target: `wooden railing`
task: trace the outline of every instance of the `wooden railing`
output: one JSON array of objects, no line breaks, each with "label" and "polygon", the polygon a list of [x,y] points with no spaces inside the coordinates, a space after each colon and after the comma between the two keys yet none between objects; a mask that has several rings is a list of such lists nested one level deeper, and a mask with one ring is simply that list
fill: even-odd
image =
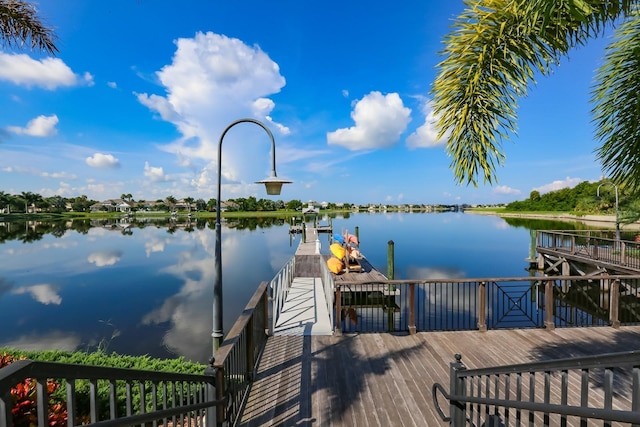
[{"label": "wooden railing", "polygon": [[465,330],[481,330],[507,328],[544,328],[609,325],[617,328],[620,324],[640,324],[640,274],[613,276],[561,276],[493,278],[412,280],[390,280],[373,283],[353,281],[335,282],[335,333],[339,335],[343,332],[377,332]]},{"label": "wooden railing", "polygon": [[[29,416],[29,425],[50,426],[50,417],[66,418],[67,425],[72,426],[89,423],[104,426],[125,426],[152,422],[158,424],[189,425],[196,422],[211,427],[216,425],[214,406],[223,404],[223,399],[216,400],[215,379],[210,370],[204,375],[192,375],[150,371],[25,360],[19,360],[0,369],[0,426],[14,426],[12,414],[14,409],[20,413],[11,391],[19,385],[35,381],[35,395],[27,398],[35,400],[36,408]],[[117,398],[123,394],[126,398],[122,404]],[[51,396],[51,385],[58,389]],[[86,386],[79,387],[81,382],[88,383],[88,393]]]},{"label": "wooden railing", "polygon": [[559,231],[537,230],[536,245],[538,249],[545,249],[571,255],[579,256],[612,264],[640,270],[640,247],[638,242],[631,240],[617,239],[612,231]]},{"label": "wooden railing", "polygon": [[[462,356],[456,355],[456,360],[450,364],[450,376],[449,393],[439,382],[433,385],[432,394],[435,407],[440,417],[454,427],[489,425],[495,426],[528,425],[560,426],[573,425],[586,426],[588,421],[601,420],[603,426],[611,426],[613,421],[635,426],[640,425],[640,350],[577,358],[554,360],[468,370],[462,362]],[[449,415],[445,414],[438,401],[439,393],[449,401]]]},{"label": "wooden railing", "polygon": [[218,405],[217,419],[235,425],[244,401],[247,397],[250,385],[253,381],[256,365],[263,350],[268,336],[269,324],[269,281],[261,283],[242,313],[226,336],[222,344],[215,354],[212,364],[215,371],[217,400],[225,400],[225,405]]}]

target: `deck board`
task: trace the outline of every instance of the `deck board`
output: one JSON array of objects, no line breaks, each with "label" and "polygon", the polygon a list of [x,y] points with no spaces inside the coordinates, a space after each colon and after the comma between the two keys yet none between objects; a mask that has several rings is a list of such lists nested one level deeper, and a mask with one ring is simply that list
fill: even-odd
[{"label": "deck board", "polygon": [[[640,326],[626,326],[618,329],[608,327],[588,328],[564,328],[551,331],[540,329],[440,332],[424,332],[413,335],[389,334],[346,334],[341,337],[329,336],[269,336],[250,395],[239,425],[244,426],[443,426],[448,425],[437,418],[432,400],[431,387],[436,381],[448,388],[449,363],[453,361],[455,352],[462,354],[462,360],[469,369],[475,368],[603,353],[640,349]],[[568,425],[580,425],[575,420]]]}]

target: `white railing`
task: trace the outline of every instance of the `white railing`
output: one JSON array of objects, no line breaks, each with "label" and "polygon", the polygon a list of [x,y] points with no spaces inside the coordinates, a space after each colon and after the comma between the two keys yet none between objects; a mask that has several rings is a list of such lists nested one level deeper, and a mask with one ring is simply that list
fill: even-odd
[{"label": "white railing", "polygon": [[272,299],[272,316],[270,328],[270,336],[275,329],[276,322],[285,303],[289,288],[290,288],[293,281],[295,270],[295,255],[281,269],[270,282],[270,288]]},{"label": "white railing", "polygon": [[327,310],[329,315],[330,324],[332,325],[332,331],[335,327],[334,320],[334,309],[335,287],[335,283],[333,278],[333,274],[328,269],[325,258],[321,256],[320,258],[321,278],[323,285],[324,292],[327,306]]}]

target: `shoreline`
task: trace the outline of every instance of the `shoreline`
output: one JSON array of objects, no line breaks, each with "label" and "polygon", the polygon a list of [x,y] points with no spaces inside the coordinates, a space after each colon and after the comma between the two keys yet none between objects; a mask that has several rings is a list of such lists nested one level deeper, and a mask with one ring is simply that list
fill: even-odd
[{"label": "shoreline", "polygon": [[[603,227],[609,229],[615,229],[616,217],[613,215],[583,215],[581,216],[565,213],[552,214],[548,213],[543,214],[529,213],[521,213],[489,211],[465,210],[465,213],[483,215],[490,215],[504,217],[539,219],[549,219],[570,222],[578,222],[586,225]],[[620,230],[640,230],[640,222],[628,224],[620,224]]]}]

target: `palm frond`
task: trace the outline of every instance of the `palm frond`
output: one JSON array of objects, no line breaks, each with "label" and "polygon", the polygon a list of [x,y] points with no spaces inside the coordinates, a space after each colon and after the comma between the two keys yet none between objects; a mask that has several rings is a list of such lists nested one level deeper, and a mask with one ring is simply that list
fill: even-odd
[{"label": "palm frond", "polygon": [[626,184],[630,191],[636,194],[640,193],[640,14],[632,12],[616,31],[615,41],[607,47],[603,64],[597,73],[592,98],[594,105],[592,112],[597,129],[596,135],[602,144],[596,151],[597,158],[601,160],[603,170],[613,181]]},{"label": "palm frond", "polygon": [[51,54],[55,54],[58,50],[55,44],[55,36],[52,29],[44,25],[38,16],[37,11],[34,5],[28,2],[20,0],[0,0],[0,42],[6,46],[12,47],[16,46],[21,47],[27,45],[32,49],[39,49]]},{"label": "palm frond", "polygon": [[631,7],[632,2],[628,0],[617,2],[602,0],[465,0],[466,9],[454,22],[451,33],[444,38],[443,61],[438,64],[438,73],[431,91],[434,109],[438,122],[440,137],[450,132],[446,148],[457,183],[477,185],[481,174],[485,183],[494,183],[496,179],[496,167],[503,165],[505,158],[501,143],[517,132],[517,100],[526,94],[535,81],[535,75],[546,75],[571,48],[584,43],[602,30],[603,26]]}]

